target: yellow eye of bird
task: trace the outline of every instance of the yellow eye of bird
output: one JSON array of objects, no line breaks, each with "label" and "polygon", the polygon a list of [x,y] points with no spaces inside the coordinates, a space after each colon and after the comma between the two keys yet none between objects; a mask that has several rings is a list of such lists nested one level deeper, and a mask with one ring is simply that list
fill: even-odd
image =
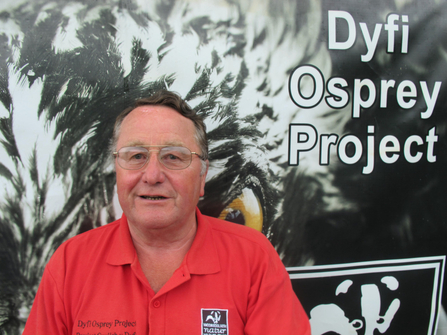
[{"label": "yellow eye of bird", "polygon": [[258,198],[251,189],[245,188],[239,197],[235,199],[223,210],[219,216],[220,219],[222,219],[240,224],[243,224],[262,232],[263,224],[263,216],[262,207],[260,202]]}]

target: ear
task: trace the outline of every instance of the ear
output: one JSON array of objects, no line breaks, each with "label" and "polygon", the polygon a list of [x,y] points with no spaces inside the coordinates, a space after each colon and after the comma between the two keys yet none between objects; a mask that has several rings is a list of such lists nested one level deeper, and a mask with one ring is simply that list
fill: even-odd
[{"label": "ear", "polygon": [[201,174],[200,179],[201,177],[200,183],[201,183],[200,187],[201,187],[200,191],[200,195],[201,197],[204,196],[205,192],[205,188],[206,178],[209,167],[209,161],[207,160],[205,161],[206,167],[206,168],[203,174]]}]

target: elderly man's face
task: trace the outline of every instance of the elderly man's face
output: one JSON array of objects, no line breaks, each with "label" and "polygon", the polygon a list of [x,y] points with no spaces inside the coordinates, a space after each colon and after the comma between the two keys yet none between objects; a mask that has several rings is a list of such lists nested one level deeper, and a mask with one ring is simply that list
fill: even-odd
[{"label": "elderly man's face", "polygon": [[[149,162],[142,168],[138,170],[125,170],[116,163],[117,191],[120,203],[130,225],[141,233],[146,229],[159,229],[163,228],[176,229],[195,223],[195,208],[201,195],[203,197],[206,173],[201,176],[201,160],[193,154],[191,165],[184,170],[169,170],[158,161],[156,151],[150,153]],[[163,145],[186,147],[192,151],[202,154],[195,138],[195,128],[193,122],[169,107],[161,106],[141,106],[132,111],[123,121],[121,127],[117,143],[117,150],[127,146],[150,145],[158,146]]]}]

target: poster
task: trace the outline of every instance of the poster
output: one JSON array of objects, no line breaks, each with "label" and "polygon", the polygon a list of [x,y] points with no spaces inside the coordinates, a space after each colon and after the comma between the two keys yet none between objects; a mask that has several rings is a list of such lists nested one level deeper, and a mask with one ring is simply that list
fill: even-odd
[{"label": "poster", "polygon": [[[447,52],[445,39],[447,7],[446,1],[261,0],[243,1],[140,1],[136,0],[30,1],[1,1],[0,12],[0,330],[5,334],[21,334],[44,268],[55,249],[68,238],[117,219],[122,213],[116,200],[113,165],[108,145],[115,117],[135,99],[165,88],[178,92],[205,118],[210,142],[210,166],[205,194],[199,205],[203,213],[260,229],[276,248],[292,278],[297,267],[337,266],[341,269],[366,262],[392,262],[413,264],[416,260],[436,257],[439,275],[443,274],[446,251],[446,90]],[[438,276],[437,296],[429,303],[437,305],[427,334],[446,334],[443,276]],[[366,327],[365,316],[358,309],[350,320],[352,334],[378,334],[379,328]],[[396,321],[408,307],[393,309]],[[364,278],[364,285],[380,285],[375,279]],[[383,333],[391,335],[393,321]],[[358,308],[359,299],[353,299],[352,308]],[[392,275],[399,284],[405,280]],[[406,328],[396,332],[410,333]],[[386,309],[377,313],[384,317]]]}]

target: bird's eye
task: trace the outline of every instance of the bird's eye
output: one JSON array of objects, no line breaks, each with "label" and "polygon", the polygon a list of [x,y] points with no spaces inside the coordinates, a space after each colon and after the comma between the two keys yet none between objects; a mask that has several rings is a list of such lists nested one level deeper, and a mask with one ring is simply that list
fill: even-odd
[{"label": "bird's eye", "polygon": [[258,198],[251,189],[247,188],[235,199],[220,213],[219,218],[228,221],[248,226],[262,232],[263,224],[263,213],[261,204]]}]

